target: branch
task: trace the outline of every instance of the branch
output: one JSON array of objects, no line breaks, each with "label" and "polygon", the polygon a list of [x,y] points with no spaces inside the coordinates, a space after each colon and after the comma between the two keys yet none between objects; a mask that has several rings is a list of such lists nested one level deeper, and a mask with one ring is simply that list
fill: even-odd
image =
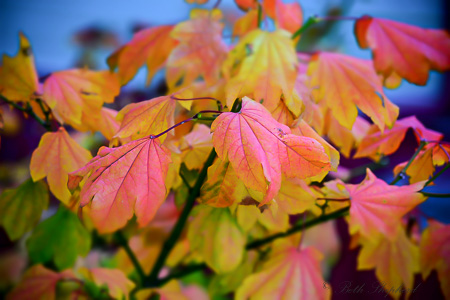
[{"label": "branch", "polygon": [[119,245],[124,248],[124,249],[131,261],[139,276],[141,284],[143,283],[146,277],[144,272],[137,258],[130,247],[127,240],[121,231],[116,231],[118,232],[115,232],[114,236]]},{"label": "branch", "polygon": [[431,178],[425,183],[425,186],[427,186],[438,178],[444,171],[450,167],[450,162],[448,162],[442,169]]},{"label": "branch", "polygon": [[450,193],[442,193],[444,194],[438,193],[434,193],[421,191],[420,193],[421,193],[425,196],[429,197],[442,198],[450,198]]},{"label": "branch", "polygon": [[191,211],[194,206],[196,198],[200,195],[200,190],[202,185],[206,178],[208,169],[213,163],[216,156],[214,148],[211,152],[200,173],[193,188],[192,189],[189,194],[182,212],[169,237],[164,243],[159,255],[149,276],[145,278],[144,287],[152,287],[159,286],[158,276],[165,263],[165,262],[169,255],[179,238],[185,226],[185,224]]},{"label": "branch", "polygon": [[400,180],[402,179],[402,177],[406,175],[406,171],[417,156],[427,143],[427,142],[422,140],[419,145],[419,146],[416,151],[410,159],[407,164],[399,173],[393,180],[390,184],[390,185],[394,185],[395,184]]},{"label": "branch", "polygon": [[51,124],[47,121],[42,120],[41,118],[36,115],[31,106],[28,102],[25,107],[23,107],[15,102],[9,100],[2,95],[0,95],[0,99],[6,103],[13,106],[15,108],[29,115],[33,118],[42,126],[48,131],[52,131],[51,126]]},{"label": "branch", "polygon": [[292,35],[291,39],[295,40],[298,37],[307,29],[313,25],[320,21],[320,19],[315,16],[311,17],[309,17],[305,23]]}]

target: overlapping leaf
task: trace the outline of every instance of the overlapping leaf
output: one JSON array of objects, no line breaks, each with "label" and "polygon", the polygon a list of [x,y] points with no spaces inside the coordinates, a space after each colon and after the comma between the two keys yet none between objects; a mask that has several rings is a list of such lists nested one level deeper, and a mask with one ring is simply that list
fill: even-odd
[{"label": "overlapping leaf", "polygon": [[408,295],[411,293],[414,281],[414,273],[419,272],[419,256],[418,247],[411,242],[406,235],[402,227],[400,230],[395,230],[396,234],[395,238],[392,240],[380,236],[375,240],[359,239],[362,247],[358,257],[358,270],[369,270],[375,268],[375,273],[377,278],[380,282],[380,288],[383,287],[394,299],[398,299],[402,295],[395,290],[404,285]]},{"label": "overlapping leaf", "polygon": [[385,181],[378,179],[368,168],[365,179],[359,185],[349,184],[344,185],[351,204],[349,222],[349,230],[351,234],[358,232],[367,239],[372,240],[376,239],[380,232],[390,239],[395,238],[401,219],[405,214],[426,199],[419,191],[423,188],[425,182],[420,182],[407,186],[398,186],[388,185]]},{"label": "overlapping leaf", "polygon": [[281,0],[263,0],[263,6],[266,14],[276,22],[277,28],[281,28],[293,33],[298,30],[301,26],[303,22],[303,12],[299,3],[285,3]]},{"label": "overlapping leaf", "polygon": [[311,77],[311,86],[319,88],[313,90],[314,97],[319,102],[323,101],[332,111],[334,116],[339,122],[343,126],[351,130],[358,114],[357,106],[363,112],[370,117],[375,124],[383,131],[385,126],[391,127],[397,118],[398,114],[398,107],[389,101],[384,94],[381,82],[374,69],[371,61],[355,58],[349,56],[333,53],[321,52],[313,56],[308,68],[308,73]]},{"label": "overlapping leaf", "polygon": [[227,105],[231,107],[236,98],[246,96],[251,96],[257,101],[262,103],[269,111],[273,111],[277,106],[282,95],[288,108],[297,117],[300,113],[301,107],[296,104],[295,98],[299,97],[293,90],[297,74],[297,67],[298,63],[293,42],[288,32],[282,30],[278,30],[273,32],[268,32],[257,29],[245,35],[230,53],[225,63],[224,71],[227,79],[229,78],[226,88]]},{"label": "overlapping leaf", "polygon": [[238,225],[236,221],[232,216],[229,208],[215,208],[203,205],[195,208],[193,214],[195,218],[190,224],[188,231],[188,236],[192,249],[199,251],[207,264],[217,273],[227,273],[239,266],[243,257],[246,238],[243,231]]},{"label": "overlapping leaf", "polygon": [[200,169],[203,165],[208,156],[211,151],[212,147],[212,139],[209,127],[203,124],[196,124],[191,132],[182,137],[180,143],[180,149],[182,152],[183,157],[183,161],[189,169]]},{"label": "overlapping leaf", "polygon": [[191,20],[186,21],[179,24],[172,30],[171,37],[180,42],[170,54],[167,61],[166,74],[167,83],[170,89],[174,88],[182,80],[181,86],[186,86],[193,82],[200,76],[210,85],[215,83],[219,76],[221,65],[225,58],[227,51],[227,47],[222,39],[222,32],[224,25],[220,20],[222,19],[222,13],[216,9],[211,11],[198,9],[191,10]]},{"label": "overlapping leaf", "polygon": [[369,157],[375,160],[379,160],[382,155],[389,155],[395,152],[399,147],[404,138],[406,133],[409,128],[413,129],[416,138],[419,142],[422,139],[432,141],[437,141],[442,139],[443,135],[440,133],[426,128],[417,120],[415,116],[411,116],[398,120],[392,128],[385,130],[383,134],[376,126],[371,126],[366,135],[362,140],[354,156],[355,158],[364,157]]},{"label": "overlapping leaf", "polygon": [[44,83],[42,97],[51,109],[56,118],[60,123],[65,122],[70,124],[81,125],[82,113],[86,113],[87,115],[98,114],[104,102],[111,103],[120,91],[120,87],[118,79],[116,75],[107,71],[93,71],[82,69],[74,69],[58,72],[54,72]]},{"label": "overlapping leaf", "polygon": [[61,205],[56,214],[37,225],[31,236],[27,241],[27,247],[29,256],[32,262],[37,263],[46,263],[53,262],[59,269],[72,268],[78,256],[85,256],[89,253],[91,246],[91,238],[90,234],[84,227],[76,215]]},{"label": "overlapping leaf", "polygon": [[97,156],[81,169],[70,174],[68,185],[70,189],[75,189],[83,178],[88,176],[80,192],[81,206],[90,205],[90,215],[96,228],[102,233],[114,231],[124,226],[131,217],[136,214],[138,223],[142,226],[146,225],[155,215],[166,196],[165,180],[171,159],[169,150],[160,144],[160,140],[147,137],[129,143],[117,148],[101,148]]},{"label": "overlapping leaf", "polygon": [[10,239],[14,241],[20,238],[23,234],[27,232],[37,224],[41,216],[43,210],[47,209],[49,198],[47,185],[42,181],[34,182],[30,179],[29,179],[16,188],[4,190],[0,196],[0,223],[7,233]]},{"label": "overlapping leaf", "polygon": [[329,159],[320,143],[311,138],[293,135],[288,127],[274,120],[266,109],[260,104],[245,97],[242,101],[242,110],[238,113],[222,113],[213,123],[211,129],[213,133],[213,143],[219,157],[224,161],[229,160],[238,177],[243,181],[246,187],[264,194],[264,199],[261,205],[267,203],[273,199],[280,189],[282,173],[289,177],[296,177],[302,179],[325,173],[331,169]]},{"label": "overlapping leaf", "polygon": [[424,280],[428,277],[433,269],[437,270],[441,288],[446,298],[450,297],[450,241],[450,225],[445,225],[436,221],[430,220],[429,225],[422,234],[422,237],[420,243],[420,267]]},{"label": "overlapping leaf", "polygon": [[382,74],[386,80],[385,84],[390,87],[395,87],[399,85],[402,78],[419,85],[425,85],[428,79],[428,75],[430,70],[444,71],[450,69],[450,37],[447,31],[443,30],[426,29],[394,21],[378,18],[373,18],[368,15],[358,19],[355,25],[355,34],[361,48],[371,48],[373,52],[374,65],[377,72]]},{"label": "overlapping leaf", "polygon": [[98,286],[106,285],[108,288],[108,294],[115,299],[129,299],[129,295],[131,291],[135,286],[135,285],[132,281],[128,279],[122,271],[118,269],[96,268],[87,269],[85,268],[81,270],[85,277],[90,280],[94,282]]},{"label": "overlapping leaf", "polygon": [[[151,135],[156,135],[174,125],[174,114],[177,101],[172,96],[172,95],[155,98],[137,103],[133,103],[126,106],[118,113],[117,120],[121,122],[120,129],[115,135],[115,137],[122,138],[129,138],[136,139]],[[192,93],[186,90],[174,95],[181,98],[192,98]],[[180,101],[179,103],[188,108],[190,108],[191,101]],[[165,140],[165,135],[161,140]]]},{"label": "overlapping leaf", "polygon": [[247,277],[237,291],[235,299],[239,300],[252,299],[250,300],[275,299],[330,299],[331,295],[331,290],[323,288],[324,282],[322,277],[319,263],[322,258],[322,254],[313,248],[307,248],[300,251],[294,247],[288,247],[286,248],[276,249],[269,259],[262,266],[260,271]]},{"label": "overlapping leaf", "polygon": [[19,284],[7,295],[6,299],[11,300],[30,300],[43,299],[54,300],[56,297],[56,286],[59,281],[67,279],[69,280],[76,279],[75,275],[69,270],[58,273],[51,270],[47,269],[41,265],[36,265],[27,270]]},{"label": "overlapping leaf", "polygon": [[146,83],[149,84],[157,71],[163,67],[169,55],[178,42],[170,36],[174,26],[170,25],[164,26],[158,26],[142,30],[136,33],[130,42],[120,48],[111,55],[107,60],[109,67],[113,70],[118,68],[118,76],[122,85],[127,84],[136,74],[140,67],[145,64],[147,68],[147,78]]},{"label": "overlapping leaf", "polygon": [[237,20],[234,24],[232,33],[233,37],[242,37],[247,34],[247,33],[252,31],[258,27],[258,14],[257,10],[251,10]]},{"label": "overlapping leaf", "polygon": [[45,133],[42,137],[38,147],[32,154],[30,165],[30,171],[33,181],[37,181],[46,177],[51,191],[58,199],[67,204],[70,198],[70,193],[67,187],[68,174],[84,166],[92,157],[90,152],[79,145],[69,135],[63,127],[60,127],[58,131]]},{"label": "overlapping leaf", "polygon": [[0,68],[0,94],[2,95],[11,101],[27,101],[33,98],[38,91],[39,85],[38,78],[34,63],[34,58],[30,44],[27,38],[21,33],[19,35],[20,43],[19,50],[16,56],[14,58],[3,54],[3,64]]}]

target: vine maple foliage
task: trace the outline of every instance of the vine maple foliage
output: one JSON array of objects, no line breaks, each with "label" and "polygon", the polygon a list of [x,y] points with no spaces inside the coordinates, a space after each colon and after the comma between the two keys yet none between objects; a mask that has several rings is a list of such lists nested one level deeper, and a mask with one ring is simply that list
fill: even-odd
[{"label": "vine maple foliage", "polygon": [[[15,56],[4,55],[0,73],[0,100],[38,122],[46,131],[30,158],[30,178],[17,187],[4,190],[0,197],[0,224],[12,241],[25,240],[30,266],[7,294],[7,299],[91,298],[96,299],[227,299],[225,295],[239,299],[329,299],[333,293],[322,272],[321,262],[328,254],[321,243],[308,241],[307,229],[341,217],[347,222],[352,247],[359,247],[357,270],[373,270],[386,292],[394,298],[400,298],[399,288],[407,297],[414,292],[414,276],[420,272],[424,280],[436,269],[444,297],[450,298],[449,226],[427,217],[428,227],[420,231],[414,212],[430,196],[449,197],[424,191],[450,166],[450,145],[441,133],[428,129],[414,116],[398,119],[400,109],[386,97],[385,89],[397,87],[403,79],[418,85],[425,85],[431,70],[442,71],[450,70],[450,36],[446,30],[424,29],[398,22],[371,17],[311,17],[304,20],[301,5],[280,0],[234,0],[245,13],[231,25],[231,42],[224,34],[224,17],[217,4],[213,9],[192,9],[189,19],[178,24],[157,26],[137,32],[131,40],[111,54],[107,60],[110,70],[73,69],[54,72],[43,80],[38,78],[30,43],[24,34],[19,34],[20,48]],[[321,51],[301,54],[296,47],[304,32],[314,24],[331,20],[354,21],[355,38],[360,47],[371,51],[373,59],[359,59],[344,54]],[[365,179],[357,184],[342,176],[339,167],[340,156],[372,159],[376,163],[396,152],[410,128],[416,137],[417,147],[411,158],[393,169],[394,180],[389,183],[378,177],[367,167]],[[147,84],[163,69],[168,90],[165,95],[124,106],[119,112],[108,107],[144,65],[147,69]],[[74,136],[76,132],[101,132],[105,146],[85,149]],[[49,207],[49,191],[60,202],[57,212],[39,223],[42,213]],[[206,281],[201,288],[185,278],[192,274],[200,274]],[[96,253],[106,256],[106,263],[78,259]],[[267,30],[271,19],[275,29]],[[89,150],[98,152],[94,158]]]}]

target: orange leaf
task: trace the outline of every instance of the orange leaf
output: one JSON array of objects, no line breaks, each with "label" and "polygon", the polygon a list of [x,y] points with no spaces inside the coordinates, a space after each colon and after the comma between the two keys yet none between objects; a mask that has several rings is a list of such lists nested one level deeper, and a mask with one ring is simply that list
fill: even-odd
[{"label": "orange leaf", "polygon": [[262,205],[271,201],[280,190],[282,173],[289,177],[296,177],[302,179],[314,176],[326,172],[331,168],[329,159],[320,143],[311,138],[292,135],[288,127],[274,120],[266,109],[260,104],[244,96],[242,102],[242,110],[238,113],[227,112],[221,114],[212,124],[211,130],[213,134],[213,143],[219,157],[223,160],[229,160],[238,177],[243,181],[246,187],[262,193],[265,195]]},{"label": "orange leaf", "polygon": [[26,271],[22,279],[18,285],[7,295],[6,299],[11,300],[30,300],[43,299],[54,300],[56,293],[56,286],[59,281],[64,280],[77,280],[71,270],[67,270],[60,273],[57,273],[51,270],[47,269],[41,265],[35,265]]},{"label": "orange leaf", "polygon": [[[433,175],[435,168],[433,164],[433,160],[432,155],[434,149],[430,148],[425,151],[421,151],[416,157],[410,165],[406,171],[406,175],[409,175],[409,183],[414,183],[422,181],[427,180]],[[393,172],[396,177],[405,167],[408,161],[400,164],[395,167]]]},{"label": "orange leaf", "polygon": [[95,226],[101,233],[112,232],[124,226],[135,212],[139,226],[144,226],[153,219],[158,209],[165,199],[166,195],[165,181],[169,165],[171,161],[168,149],[161,145],[159,139],[143,138],[129,143],[117,148],[110,148],[102,147],[96,157],[83,168],[70,174],[68,186],[72,190],[76,188],[83,177],[88,176],[86,181],[81,190],[80,197],[80,206],[82,207],[89,204],[91,217]]},{"label": "orange leaf", "polygon": [[33,98],[34,94],[38,92],[39,83],[34,63],[34,58],[30,44],[26,37],[21,32],[19,35],[20,43],[20,47],[16,56],[14,58],[3,54],[3,64],[0,68],[0,94],[11,101],[27,101]]},{"label": "orange leaf", "polygon": [[220,19],[222,19],[222,14],[220,10],[215,9],[211,11],[199,9],[193,9],[191,12],[191,20],[186,21],[179,24],[172,30],[172,37],[180,42],[170,54],[167,62],[166,75],[167,82],[170,89],[174,88],[182,80],[181,86],[186,86],[193,82],[200,76],[210,85],[218,81],[220,68],[226,56],[227,51],[227,47],[222,38],[222,31],[224,26]]},{"label": "orange leaf", "polygon": [[257,10],[251,10],[241,17],[234,23],[232,35],[234,37],[242,37],[248,33],[249,32],[257,28],[258,26],[257,22],[258,20],[258,14]]},{"label": "orange leaf", "polygon": [[[172,98],[172,95],[155,98],[137,103],[132,103],[124,107],[117,115],[117,120],[122,122],[119,130],[113,137],[138,139],[150,135],[156,135],[174,125],[174,116],[177,100]],[[180,93],[174,95],[180,98],[191,98],[193,94],[186,90]],[[160,139],[164,142],[165,136]],[[186,104],[186,101],[182,101],[184,105]],[[189,101],[190,104],[193,101]]]},{"label": "orange leaf", "polygon": [[397,236],[392,240],[386,239],[380,234],[376,240],[372,241],[360,238],[360,242],[362,247],[358,257],[358,270],[369,270],[375,268],[375,272],[376,276],[380,282],[379,289],[383,288],[395,299],[399,298],[401,294],[395,291],[403,285],[407,290],[407,294],[410,294],[414,281],[414,273],[419,271],[419,259],[417,246],[412,243],[406,235],[402,228],[399,230],[395,230]]},{"label": "orange leaf", "polygon": [[235,202],[239,202],[247,194],[244,186],[241,180],[237,177],[235,172],[231,166],[229,161],[224,162],[218,157],[211,167],[208,168],[208,172],[207,179],[203,185],[201,191],[201,203],[216,207],[226,207],[230,206]]},{"label": "orange leaf", "polygon": [[96,268],[88,269],[84,268],[80,270],[86,278],[91,280],[98,286],[106,285],[108,287],[108,291],[109,295],[115,299],[129,299],[129,295],[131,291],[135,286],[133,282],[129,280],[121,270],[117,269],[100,268]]},{"label": "orange leaf", "polygon": [[313,95],[319,102],[324,101],[333,112],[334,117],[338,120],[341,125],[351,130],[358,114],[357,106],[363,112],[370,117],[375,124],[383,131],[385,126],[391,127],[397,118],[398,114],[398,107],[389,101],[384,94],[382,84],[373,67],[371,61],[355,58],[341,54],[321,52],[313,56],[308,68],[308,73],[311,77],[311,87],[319,86],[313,90]]},{"label": "orange leaf", "polygon": [[397,186],[389,185],[384,181],[379,179],[367,168],[367,174],[364,180],[359,184],[346,184],[345,187],[348,192],[350,203],[349,230],[351,234],[358,232],[366,238],[370,240],[376,239],[380,232],[389,238],[394,239],[397,232],[397,227],[401,224],[401,219],[404,215],[426,199],[419,191],[424,187],[424,181],[407,186]]},{"label": "orange leaf", "polygon": [[324,281],[321,274],[320,261],[323,255],[315,249],[310,247],[303,250],[299,250],[294,247],[289,247],[276,251],[271,255],[270,259],[263,264],[260,271],[247,277],[237,291],[235,299],[240,300],[250,299],[254,300],[271,299],[331,299],[331,289],[324,289]]},{"label": "orange leaf", "polygon": [[76,143],[69,135],[63,127],[60,127],[58,131],[45,133],[41,138],[38,148],[33,153],[31,158],[30,167],[31,177],[35,182],[46,177],[51,191],[56,197],[64,203],[68,204],[70,197],[70,193],[67,187],[68,174],[84,166],[92,157],[91,153]]},{"label": "orange leaf", "polygon": [[397,121],[392,128],[387,130],[383,133],[376,126],[372,126],[369,130],[367,134],[362,140],[353,158],[368,157],[378,161],[382,155],[389,155],[395,152],[399,148],[400,144],[404,138],[406,133],[409,128],[413,129],[418,142],[422,139],[432,141],[441,140],[443,136],[441,133],[425,128],[421,122],[417,120],[415,116],[410,116]]},{"label": "orange leaf", "polygon": [[279,102],[282,94],[286,105],[295,116],[299,116],[301,109],[301,105],[298,105],[298,96],[294,89],[297,73],[297,67],[298,63],[293,41],[290,38],[290,34],[283,30],[279,30],[272,32],[268,32],[256,29],[241,39],[234,49],[230,52],[228,57],[224,64],[224,69],[225,77],[230,79],[226,86],[227,104],[230,108],[236,98],[244,96],[251,96],[266,107],[270,111],[275,110]]},{"label": "orange leaf", "polygon": [[188,169],[200,169],[203,165],[208,156],[212,149],[212,139],[209,127],[203,124],[195,124],[195,125],[192,131],[181,138],[180,145],[180,149],[183,154],[183,161],[186,165]]},{"label": "orange leaf", "polygon": [[440,285],[446,299],[450,298],[450,257],[449,253],[450,245],[450,225],[445,225],[433,220],[429,220],[429,225],[422,234],[422,238],[420,244],[420,262],[421,270],[424,280],[428,277],[432,270],[436,268],[439,277]]},{"label": "orange leaf", "polygon": [[299,3],[285,3],[281,0],[264,0],[263,5],[265,12],[268,16],[276,21],[277,28],[281,28],[293,33],[298,30],[301,26],[303,22],[303,12]]},{"label": "orange leaf", "polygon": [[[425,85],[428,79],[428,75],[430,70],[444,71],[450,69],[450,35],[444,30],[425,29],[402,23],[389,20],[365,16],[358,19],[355,25],[355,34],[361,48],[371,48],[373,52],[374,65],[377,72],[382,74],[386,80],[395,77],[400,77],[404,78],[410,82],[420,85]],[[395,80],[395,84],[389,84],[391,88],[400,85],[400,80]]]},{"label": "orange leaf", "polygon": [[114,97],[120,93],[120,86],[116,75],[107,71],[94,71],[79,69],[71,70],[56,72],[46,79],[43,88],[44,92],[42,96],[44,100],[52,110],[56,118],[60,123],[65,122],[76,125],[80,125],[83,111],[89,116],[99,114],[102,106],[104,102],[111,103],[114,101]]},{"label": "orange leaf", "polygon": [[120,48],[111,55],[107,60],[109,67],[113,70],[118,68],[118,76],[122,85],[127,84],[136,74],[140,67],[146,64],[148,73],[146,83],[148,85],[157,71],[163,67],[171,51],[179,43],[170,36],[174,26],[170,25],[166,26],[158,26],[142,30],[136,33],[130,42]]}]

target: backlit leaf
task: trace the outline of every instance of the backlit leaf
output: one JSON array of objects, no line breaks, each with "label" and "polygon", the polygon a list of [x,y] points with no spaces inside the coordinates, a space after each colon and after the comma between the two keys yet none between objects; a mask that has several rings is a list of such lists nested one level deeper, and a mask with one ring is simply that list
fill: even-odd
[{"label": "backlit leaf", "polygon": [[131,291],[135,286],[133,282],[129,280],[121,270],[117,269],[98,268],[94,268],[88,269],[85,268],[80,271],[83,273],[84,277],[92,281],[99,286],[106,285],[108,288],[108,294],[115,299],[129,299],[129,295]]},{"label": "backlit leaf", "polygon": [[440,285],[446,299],[450,297],[450,255],[449,251],[450,247],[450,225],[445,225],[433,220],[429,220],[429,225],[422,234],[420,245],[420,265],[423,278],[426,279],[434,268],[436,269],[439,277]]},{"label": "backlit leaf", "polygon": [[366,270],[375,269],[376,278],[380,281],[379,289],[383,288],[395,299],[400,298],[400,293],[394,291],[403,285],[407,290],[407,294],[411,293],[414,281],[414,273],[419,272],[419,256],[418,247],[411,242],[406,235],[403,229],[395,230],[396,235],[393,240],[387,239],[380,235],[375,240],[371,240],[360,238],[361,249],[358,258],[358,270]]},{"label": "backlit leaf", "polygon": [[404,215],[426,199],[419,191],[423,188],[425,182],[420,182],[407,186],[398,186],[390,185],[378,178],[367,168],[367,174],[364,180],[359,184],[346,184],[345,187],[349,195],[351,207],[350,206],[349,229],[351,234],[358,232],[367,239],[371,240],[376,239],[380,232],[392,239],[396,236],[397,228],[401,222],[401,219]]},{"label": "backlit leaf", "polygon": [[157,71],[163,67],[169,55],[178,42],[170,36],[174,26],[170,25],[165,26],[158,26],[141,30],[134,35],[131,41],[126,44],[113,53],[107,60],[109,67],[113,70],[118,68],[118,76],[122,85],[127,84],[136,74],[140,67],[145,64],[147,68],[147,75],[146,84],[148,85]]},{"label": "backlit leaf", "polygon": [[313,248],[307,248],[303,250],[299,250],[294,247],[289,247],[280,249],[276,248],[269,259],[262,265],[261,270],[247,277],[237,291],[235,299],[239,300],[252,299],[250,300],[269,299],[330,299],[331,295],[331,290],[323,288],[324,282],[322,277],[319,263],[322,258],[322,254]]},{"label": "backlit leaf", "polygon": [[392,129],[386,129],[383,134],[376,126],[371,126],[366,135],[362,140],[354,156],[356,158],[365,157],[369,157],[375,160],[379,160],[382,155],[389,155],[395,152],[399,147],[404,138],[406,133],[409,128],[413,129],[415,135],[418,142],[422,139],[433,141],[441,140],[443,136],[441,133],[425,128],[423,124],[418,121],[415,116],[410,116],[397,121],[394,125]]},{"label": "backlit leaf", "polygon": [[388,87],[395,87],[399,85],[402,78],[419,85],[425,85],[428,79],[428,75],[430,70],[444,71],[450,69],[450,36],[446,30],[425,29],[407,24],[379,18],[373,18],[369,16],[363,16],[356,21],[355,26],[355,34],[361,48],[372,48],[373,54],[374,66],[378,73],[381,73],[386,80],[397,78],[394,82],[386,82]]},{"label": "backlit leaf", "polygon": [[222,38],[222,32],[224,25],[221,21],[222,17],[221,11],[217,9],[211,11],[199,9],[193,9],[191,12],[191,19],[177,25],[172,31],[171,37],[180,42],[170,54],[167,61],[166,77],[169,88],[172,89],[182,80],[181,86],[186,86],[193,82],[200,76],[209,84],[213,84],[218,79],[221,65],[226,56],[227,51],[227,47]]},{"label": "backlit leaf", "polygon": [[69,135],[63,127],[60,127],[58,131],[45,133],[41,138],[38,148],[32,154],[30,165],[30,170],[33,181],[37,181],[46,177],[51,191],[58,199],[67,204],[70,198],[70,193],[67,187],[68,174],[84,166],[92,157],[89,151],[77,144]]},{"label": "backlit leaf", "polygon": [[212,147],[212,139],[209,127],[203,124],[196,124],[191,132],[185,135],[181,138],[180,145],[180,149],[182,152],[183,157],[183,161],[189,169],[200,169],[203,165],[208,156],[211,151]]},{"label": "backlit leaf", "polygon": [[191,244],[192,249],[198,250],[205,261],[216,273],[226,273],[231,271],[238,267],[243,257],[246,239],[245,235],[231,214],[229,208],[214,208],[206,205],[202,205],[195,208],[193,214],[195,217],[191,222],[188,229],[188,238]]},{"label": "backlit leaf", "polygon": [[389,101],[384,94],[382,84],[373,67],[371,61],[355,58],[348,56],[334,53],[320,52],[312,57],[311,61],[308,68],[308,73],[311,77],[311,86],[319,88],[313,90],[314,97],[319,102],[324,102],[332,111],[334,116],[339,122],[343,126],[351,130],[358,114],[357,106],[364,113],[369,116],[376,125],[383,131],[385,126],[391,127],[397,118],[398,114],[398,107]]},{"label": "backlit leaf", "polygon": [[165,181],[169,165],[171,161],[169,150],[160,144],[160,140],[147,137],[129,143],[117,148],[100,148],[97,156],[81,169],[70,174],[68,186],[71,190],[75,189],[83,178],[88,176],[81,190],[80,197],[80,206],[89,205],[91,217],[96,228],[102,233],[112,232],[124,226],[135,212],[139,226],[145,226],[154,216],[166,197],[166,190]]},{"label": "backlit leaf", "polygon": [[6,299],[11,300],[54,300],[56,297],[56,286],[59,281],[76,279],[75,275],[69,270],[58,273],[51,270],[47,269],[41,265],[36,265],[28,269],[19,283],[7,296]]},{"label": "backlit leaf", "polygon": [[74,213],[62,206],[59,207],[57,213],[36,226],[31,236],[27,241],[27,247],[29,256],[32,262],[37,263],[47,263],[53,261],[56,266],[60,269],[68,268],[73,266],[78,256],[87,256],[91,247],[91,238],[90,234],[83,226],[78,218]]},{"label": "backlit leaf", "polygon": [[266,109],[260,104],[245,97],[242,101],[242,110],[238,113],[227,112],[221,114],[213,123],[211,129],[213,133],[213,143],[219,157],[224,161],[229,160],[238,177],[242,180],[246,187],[265,194],[264,199],[261,205],[270,202],[280,190],[282,173],[289,177],[295,177],[303,179],[327,172],[331,168],[329,160],[321,144],[311,138],[293,135],[288,127],[274,120]]},{"label": "backlit leaf", "polygon": [[301,107],[296,104],[295,97],[300,97],[293,91],[297,73],[296,69],[298,64],[293,41],[290,39],[290,35],[287,31],[280,30],[269,32],[256,29],[243,37],[231,52],[230,52],[224,67],[226,75],[229,80],[226,86],[226,91],[227,105],[231,107],[236,98],[246,96],[253,97],[256,101],[261,102],[269,111],[273,111],[277,107],[282,94],[286,105],[297,117],[300,113]]},{"label": "backlit leaf", "polygon": [[232,33],[233,37],[242,37],[248,33],[249,32],[257,28],[258,26],[257,22],[258,18],[258,14],[257,10],[251,10],[237,20],[234,24]]},{"label": "backlit leaf", "polygon": [[104,102],[108,103],[112,103],[120,91],[120,87],[118,79],[116,75],[107,71],[93,71],[82,69],[74,69],[63,71],[55,72],[45,80],[43,87],[43,93],[42,98],[48,105],[59,122],[65,122],[69,124],[81,125],[82,114],[84,111],[87,115],[98,114]]},{"label": "backlit leaf", "polygon": [[30,178],[15,189],[5,189],[0,196],[0,223],[7,233],[10,239],[14,241],[20,238],[37,224],[41,216],[43,210],[47,208],[49,200],[48,189],[46,184],[43,181],[33,182]]},{"label": "backlit leaf", "polygon": [[20,43],[18,52],[16,56],[12,57],[3,54],[3,64],[0,68],[0,94],[11,101],[30,101],[38,91],[39,85],[37,73],[35,68],[34,59],[30,43],[26,37],[20,32],[19,37]]}]

